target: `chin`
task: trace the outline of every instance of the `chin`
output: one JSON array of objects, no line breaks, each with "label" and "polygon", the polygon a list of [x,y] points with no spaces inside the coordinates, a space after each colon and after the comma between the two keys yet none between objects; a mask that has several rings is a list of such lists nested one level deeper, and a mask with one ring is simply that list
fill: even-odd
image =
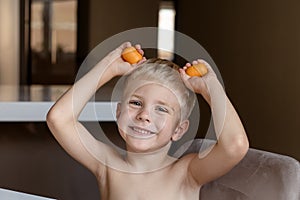
[{"label": "chin", "polygon": [[149,153],[155,151],[153,148],[152,143],[151,141],[144,139],[139,139],[134,137],[128,136],[126,138],[127,149],[129,152],[140,153]]}]

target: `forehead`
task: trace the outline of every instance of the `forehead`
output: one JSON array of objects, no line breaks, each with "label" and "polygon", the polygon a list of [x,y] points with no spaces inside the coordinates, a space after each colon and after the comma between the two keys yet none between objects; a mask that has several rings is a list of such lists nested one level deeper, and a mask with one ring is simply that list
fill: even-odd
[{"label": "forehead", "polygon": [[172,104],[179,104],[178,94],[177,96],[175,91],[163,84],[153,82],[145,81],[141,81],[139,82],[135,82],[135,84],[131,84],[135,86],[135,87],[130,86],[126,89],[127,97],[133,96],[137,96],[143,98],[151,99]]}]

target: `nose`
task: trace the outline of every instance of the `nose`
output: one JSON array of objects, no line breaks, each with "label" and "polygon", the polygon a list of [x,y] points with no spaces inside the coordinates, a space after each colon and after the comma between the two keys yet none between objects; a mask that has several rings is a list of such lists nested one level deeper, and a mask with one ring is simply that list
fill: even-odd
[{"label": "nose", "polygon": [[149,111],[145,108],[141,109],[137,114],[136,119],[143,122],[150,122],[150,116]]}]

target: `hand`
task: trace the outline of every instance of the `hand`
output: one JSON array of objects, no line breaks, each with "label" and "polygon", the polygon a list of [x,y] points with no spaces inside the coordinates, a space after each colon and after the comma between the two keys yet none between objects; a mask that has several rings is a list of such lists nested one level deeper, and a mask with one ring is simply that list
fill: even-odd
[{"label": "hand", "polygon": [[[132,46],[130,42],[126,42],[120,45],[120,46],[108,54],[103,60],[108,67],[108,68],[113,76],[121,76],[127,73],[128,73],[139,66],[139,64],[143,63],[146,59],[144,56],[143,59],[137,63],[135,64],[131,64],[123,60],[121,56],[122,53],[125,48]],[[135,47],[139,53],[143,56],[144,55],[144,51],[141,49],[141,45],[137,44]]]},{"label": "hand", "polygon": [[[194,91],[194,92],[202,95],[206,100],[206,101],[210,102],[210,96],[207,84],[210,78],[211,79],[217,79],[217,77],[215,73],[211,67],[206,61],[199,59],[198,59],[190,63],[186,63],[186,65],[182,68],[180,70],[181,77],[187,87]],[[185,70],[193,65],[199,64],[200,63],[204,63],[208,70],[208,73],[201,77],[195,76],[192,77],[186,74]]]}]

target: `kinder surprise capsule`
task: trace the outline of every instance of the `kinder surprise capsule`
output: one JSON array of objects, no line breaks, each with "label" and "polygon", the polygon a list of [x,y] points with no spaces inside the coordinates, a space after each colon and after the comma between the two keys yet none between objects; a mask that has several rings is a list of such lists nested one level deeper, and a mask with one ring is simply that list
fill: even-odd
[{"label": "kinder surprise capsule", "polygon": [[[131,64],[134,64],[138,62],[142,59],[142,55],[138,52],[136,48],[131,46],[132,47],[128,47],[123,50],[122,54],[121,54],[123,59]],[[198,63],[198,64],[192,66],[186,69],[186,73],[190,76],[197,76],[201,77],[205,75],[208,71],[206,65],[202,63]]]},{"label": "kinder surprise capsule", "polygon": [[142,59],[142,55],[138,52],[136,48],[132,47],[128,47],[124,49],[122,53],[122,57],[123,59],[131,64],[134,64],[138,62]]},{"label": "kinder surprise capsule", "polygon": [[197,76],[201,77],[205,75],[205,73],[206,75],[208,71],[207,68],[204,63],[199,63],[197,64],[187,68],[186,71],[186,73],[190,76]]}]

